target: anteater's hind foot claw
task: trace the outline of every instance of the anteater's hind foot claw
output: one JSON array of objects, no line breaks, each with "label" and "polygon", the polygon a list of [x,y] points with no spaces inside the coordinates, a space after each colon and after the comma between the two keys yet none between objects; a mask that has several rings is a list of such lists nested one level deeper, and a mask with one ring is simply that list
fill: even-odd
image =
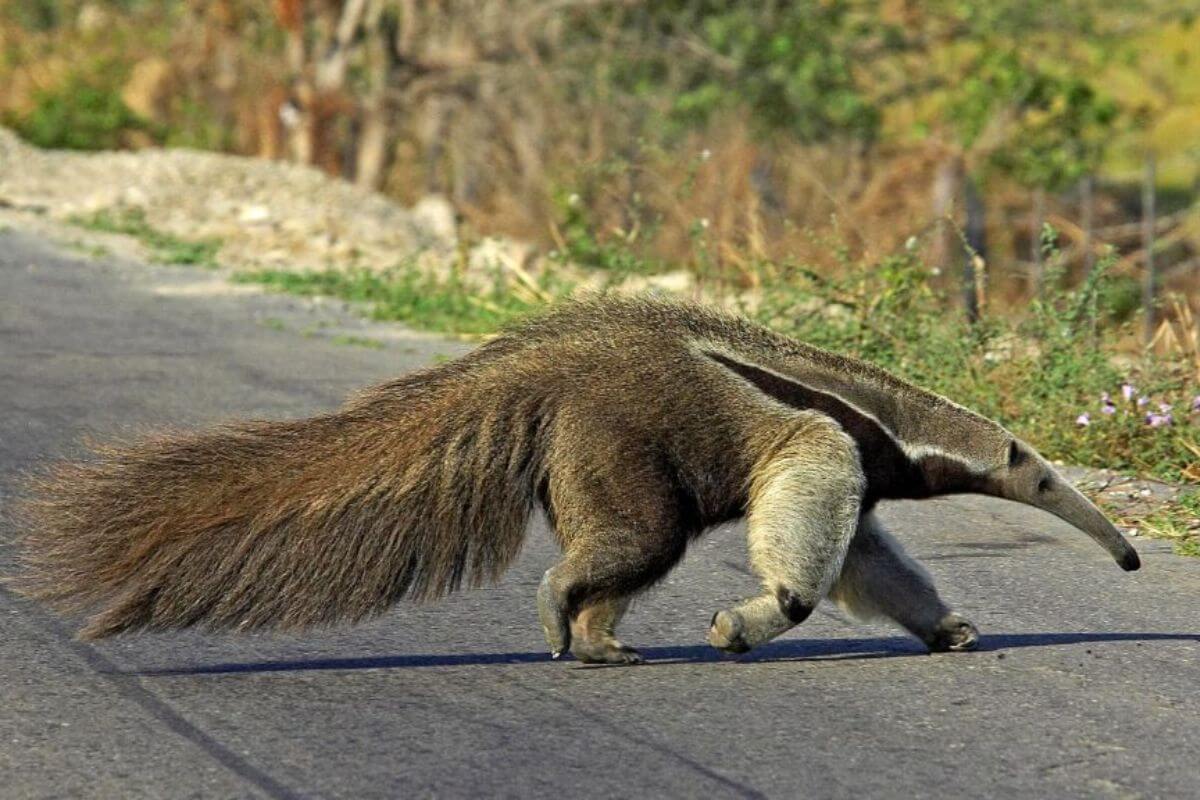
[{"label": "anteater's hind foot claw", "polygon": [[636,649],[622,644],[617,639],[608,639],[600,641],[591,641],[575,637],[571,647],[572,654],[581,662],[591,664],[632,665],[644,663],[644,659]]},{"label": "anteater's hind foot claw", "polygon": [[555,589],[551,577],[552,570],[548,570],[541,581],[537,594],[538,614],[546,641],[551,653],[552,658],[557,659],[571,647],[571,636],[569,620],[564,601],[559,592]]}]

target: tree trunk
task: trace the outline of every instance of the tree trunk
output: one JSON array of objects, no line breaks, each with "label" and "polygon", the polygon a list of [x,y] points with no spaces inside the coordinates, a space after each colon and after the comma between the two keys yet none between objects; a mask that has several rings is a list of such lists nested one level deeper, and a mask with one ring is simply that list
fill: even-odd
[{"label": "tree trunk", "polygon": [[986,234],[985,205],[973,178],[967,177],[964,181],[964,194],[966,217],[963,278],[962,290],[965,310],[968,321],[973,324],[978,321],[986,300]]},{"label": "tree trunk", "polygon": [[1089,172],[1080,181],[1080,209],[1081,227],[1083,234],[1083,263],[1084,275],[1090,275],[1095,263],[1094,252],[1094,176]]},{"label": "tree trunk", "polygon": [[955,229],[954,210],[955,201],[960,196],[963,177],[963,163],[959,155],[951,155],[942,159],[937,169],[932,190],[932,213],[937,225],[932,256],[932,263],[948,276],[952,274],[958,262],[958,255],[961,251],[958,233]]},{"label": "tree trunk", "polygon": [[388,147],[390,128],[385,110],[371,103],[364,111],[361,133],[357,145],[355,183],[365,188],[378,189],[382,184],[388,160]]},{"label": "tree trunk", "polygon": [[1045,190],[1041,186],[1034,190],[1031,214],[1031,252],[1032,270],[1031,277],[1032,293],[1034,297],[1040,297],[1042,291],[1044,278],[1044,259],[1042,239],[1042,232],[1045,222]]},{"label": "tree trunk", "polygon": [[387,85],[390,69],[390,38],[382,23],[383,0],[373,0],[366,14],[366,58],[369,86],[363,105],[361,131],[358,139],[355,163],[355,182],[360,186],[376,189],[380,187],[387,164],[388,145],[390,137],[390,117],[387,105]]},{"label": "tree trunk", "polygon": [[306,107],[313,93],[306,76],[307,51],[304,36],[304,8],[302,0],[276,0],[275,11],[279,23],[285,32],[285,53],[291,96],[279,106],[278,112],[282,125],[286,132],[289,150],[293,159],[302,163],[311,163],[313,152],[313,133]]}]

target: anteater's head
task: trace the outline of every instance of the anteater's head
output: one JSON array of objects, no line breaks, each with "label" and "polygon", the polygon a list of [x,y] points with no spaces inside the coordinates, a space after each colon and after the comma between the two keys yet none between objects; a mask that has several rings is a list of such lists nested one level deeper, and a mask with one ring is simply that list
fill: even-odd
[{"label": "anteater's head", "polygon": [[1064,478],[1032,447],[995,422],[957,406],[940,404],[931,413],[927,401],[901,418],[909,428],[903,432],[906,443],[905,450],[918,465],[927,495],[967,492],[996,496],[1044,510],[1064,520],[1089,535],[1108,551],[1124,570],[1137,570],[1141,564],[1137,552],[1099,509]]},{"label": "anteater's head", "polygon": [[979,488],[983,493],[1004,498],[1048,511],[1086,533],[1108,551],[1122,568],[1128,571],[1139,569],[1140,561],[1137,552],[1100,510],[1065,479],[1041,456],[1029,445],[1013,437],[1009,442],[1004,463],[986,474]]}]

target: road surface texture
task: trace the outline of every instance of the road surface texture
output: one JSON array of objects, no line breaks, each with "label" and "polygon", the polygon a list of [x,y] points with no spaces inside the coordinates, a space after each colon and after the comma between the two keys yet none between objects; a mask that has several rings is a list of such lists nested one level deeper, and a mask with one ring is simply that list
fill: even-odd
[{"label": "road surface texture", "polygon": [[[974,653],[934,655],[889,627],[855,625],[829,607],[781,639],[741,658],[720,657],[702,643],[711,613],[754,590],[740,525],[715,529],[693,547],[681,567],[632,611],[622,635],[651,661],[633,668],[590,667],[548,659],[535,618],[534,589],[557,552],[544,527],[535,527],[519,561],[499,585],[422,607],[401,604],[382,619],[358,627],[303,635],[140,635],[89,645],[72,640],[74,625],[0,588],[0,793],[2,797],[706,797],[1195,797],[1200,790],[1199,561],[1173,556],[1165,544],[1142,541],[1143,571],[1126,575],[1090,540],[1047,515],[997,500],[970,497],[889,506],[885,513],[952,602],[982,628],[983,645]],[[79,436],[115,437],[158,426],[199,425],[235,417],[289,417],[331,408],[355,388],[463,351],[467,346],[360,324],[338,308],[279,296],[221,292],[211,273],[73,258],[19,232],[0,233],[0,500],[10,496],[15,477],[47,456],[77,453]],[[383,349],[347,345],[339,329],[383,337]],[[11,568],[12,547],[0,549],[0,571]]]}]

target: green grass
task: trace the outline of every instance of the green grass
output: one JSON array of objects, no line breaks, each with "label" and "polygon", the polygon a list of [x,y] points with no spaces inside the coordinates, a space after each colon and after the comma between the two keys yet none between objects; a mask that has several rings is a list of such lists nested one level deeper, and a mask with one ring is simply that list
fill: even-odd
[{"label": "green grass", "polygon": [[372,319],[401,322],[435,332],[478,335],[491,333],[511,321],[527,315],[541,307],[540,303],[524,299],[508,291],[498,282],[490,289],[480,292],[453,276],[442,278],[427,274],[409,264],[388,271],[376,272],[360,269],[341,271],[331,270],[302,273],[275,271],[257,271],[236,274],[233,279],[238,282],[259,284],[278,291],[305,296],[328,296],[366,304]]},{"label": "green grass", "polygon": [[67,246],[74,252],[84,255],[93,260],[100,260],[105,259],[111,256],[111,252],[106,246],[75,240],[67,243]]},{"label": "green grass", "polygon": [[149,249],[155,261],[169,265],[188,265],[215,268],[217,255],[222,243],[216,238],[186,239],[156,229],[147,222],[143,210],[135,208],[115,208],[101,210],[85,216],[74,216],[68,221],[79,227],[94,231],[127,235],[137,239]]},{"label": "green grass", "polygon": [[1193,491],[1182,496],[1176,504],[1162,509],[1141,521],[1140,530],[1148,536],[1173,540],[1175,551],[1181,555],[1200,556],[1200,492]]},{"label": "green grass", "polygon": [[1194,537],[1176,542],[1175,547],[1175,552],[1179,555],[1194,557],[1200,557],[1200,538]]},{"label": "green grass", "polygon": [[384,349],[384,344],[378,340],[351,335],[336,335],[329,340],[335,345],[361,347],[372,349]]}]

